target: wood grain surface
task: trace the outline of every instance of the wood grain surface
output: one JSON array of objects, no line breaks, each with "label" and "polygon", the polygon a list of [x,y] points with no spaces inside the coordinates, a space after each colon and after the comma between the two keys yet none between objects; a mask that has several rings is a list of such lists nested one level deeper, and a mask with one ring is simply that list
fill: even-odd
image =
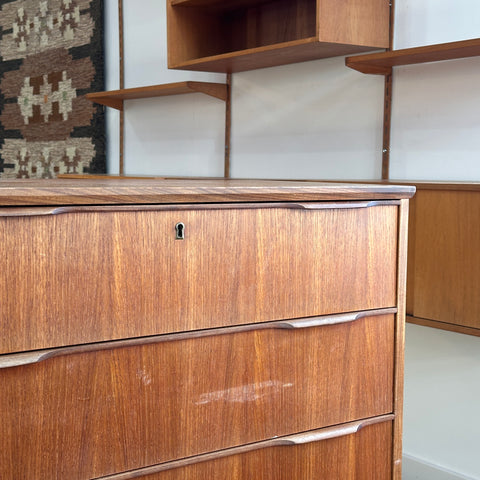
[{"label": "wood grain surface", "polygon": [[[266,480],[289,480],[293,479],[312,480],[322,479],[333,480],[354,478],[358,480],[386,480],[391,478],[391,460],[388,455],[391,444],[391,426],[388,422],[390,415],[366,420],[297,435],[299,442],[291,441],[289,437],[281,437],[268,441],[225,450],[150,467],[105,477],[98,480],[130,480],[134,479],[157,480],[202,480],[209,478],[220,480],[227,478],[242,478]],[[303,444],[302,437],[324,437],[322,440],[308,441]]]},{"label": "wood grain surface", "polygon": [[198,0],[172,0],[167,3],[168,48],[168,63],[170,68],[181,68],[228,73],[367,51],[373,48],[387,48],[389,43],[389,4],[381,0],[348,0],[340,3],[334,0],[277,0],[273,2],[236,0],[225,2]]},{"label": "wood grain surface", "polygon": [[395,353],[394,396],[394,406],[395,418],[393,422],[393,433],[394,437],[393,446],[393,474],[392,476],[393,480],[402,480],[402,456],[403,426],[404,372],[405,328],[406,304],[407,266],[408,238],[409,206],[409,200],[403,199],[399,211],[398,222],[398,255],[397,278],[397,312],[395,326]]},{"label": "wood grain surface", "polygon": [[308,38],[248,49],[237,52],[214,55],[186,61],[180,63],[170,64],[169,68],[185,70],[213,72],[234,73],[263,68],[314,60],[321,58],[326,58],[370,51],[372,47],[346,45],[318,41],[316,37]]},{"label": "wood grain surface", "polygon": [[[111,349],[53,357],[36,364],[0,369],[0,410],[2,414],[0,425],[0,478],[37,478],[83,480],[238,445],[393,412],[394,314],[369,316],[343,324],[297,329],[264,329]],[[379,462],[384,469],[389,463],[386,453]],[[370,450],[367,458],[375,458],[376,450]],[[382,440],[383,448],[388,450],[388,442]]]},{"label": "wood grain surface", "polygon": [[193,93],[203,93],[220,99],[226,101],[227,97],[227,88],[225,84],[204,82],[185,81],[181,82],[140,87],[108,91],[90,93],[86,94],[86,98],[94,102],[108,106],[119,110],[123,110],[124,100],[128,100],[166,96]]},{"label": "wood grain surface", "polygon": [[[397,205],[381,205],[362,208],[334,208],[328,203],[313,209],[271,207],[252,209],[233,208],[156,211],[152,209],[105,207],[100,212],[95,210],[34,216],[0,216],[0,244],[5,253],[0,260],[0,289],[11,294],[5,296],[0,313],[3,334],[0,340],[0,352],[4,353],[240,324],[396,306]],[[179,221],[185,224],[185,240],[175,240],[175,226]]]},{"label": "wood grain surface", "polygon": [[415,189],[409,186],[401,186],[374,184],[350,184],[297,181],[221,179],[185,179],[135,178],[89,178],[72,179],[34,180],[0,180],[0,205],[9,206],[29,205],[116,204],[163,203],[251,202],[260,201],[299,201],[395,199],[413,196]]},{"label": "wood grain surface", "polygon": [[351,57],[346,58],[346,65],[363,73],[372,74],[391,74],[393,66],[398,66],[440,61],[478,56],[480,55],[480,38],[466,40],[402,49]]},{"label": "wood grain surface", "polygon": [[389,48],[389,24],[390,10],[389,3],[382,0],[345,0],[341,2],[337,0],[319,0],[318,5],[318,37],[320,41],[369,47],[384,48]]},{"label": "wood grain surface", "polygon": [[410,231],[412,238],[410,252],[409,275],[412,279],[409,283],[408,298],[409,314],[416,318],[437,321],[440,328],[447,324],[480,329],[480,297],[479,293],[480,271],[480,225],[479,221],[480,201],[480,193],[476,191],[444,189],[426,190],[419,188],[413,203],[411,227]]},{"label": "wood grain surface", "polygon": [[466,327],[461,325],[444,322],[440,322],[437,320],[433,320],[411,316],[407,314],[406,321],[409,323],[432,328],[436,328],[448,331],[469,335],[480,337],[480,328],[472,327]]},{"label": "wood grain surface", "polygon": [[[0,305],[0,413],[0,479],[84,480],[89,479],[201,480],[208,478],[367,480],[400,480],[407,203],[416,188],[405,185],[287,181],[119,178],[0,182],[0,287],[5,294]],[[175,225],[184,224],[184,239],[176,239]],[[465,199],[457,204],[463,209],[476,204]]]}]

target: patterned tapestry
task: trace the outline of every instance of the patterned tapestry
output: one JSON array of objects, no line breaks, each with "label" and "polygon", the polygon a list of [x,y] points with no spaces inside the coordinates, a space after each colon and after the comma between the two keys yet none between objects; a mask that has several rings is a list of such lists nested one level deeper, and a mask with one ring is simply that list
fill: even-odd
[{"label": "patterned tapestry", "polygon": [[0,0],[0,178],[50,178],[62,173],[105,173],[105,141],[104,108],[87,100],[84,95],[90,92],[103,90],[103,0]]}]

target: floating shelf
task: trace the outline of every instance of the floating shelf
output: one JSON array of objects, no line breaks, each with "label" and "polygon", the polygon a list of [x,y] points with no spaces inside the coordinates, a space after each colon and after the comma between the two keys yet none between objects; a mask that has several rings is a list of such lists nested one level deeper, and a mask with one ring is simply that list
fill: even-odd
[{"label": "floating shelf", "polygon": [[479,56],[480,56],[480,38],[474,39],[433,45],[389,51],[378,53],[355,56],[346,58],[346,65],[351,68],[363,73],[372,74],[381,74],[386,75],[391,73],[392,67],[397,66],[416,64]]},{"label": "floating shelf", "polygon": [[263,3],[266,3],[272,0],[230,0],[226,2],[225,0],[171,0],[171,6],[200,7],[210,7],[214,9],[227,10],[232,10],[237,8],[253,6],[257,6]]},{"label": "floating shelf", "polygon": [[109,91],[90,93],[86,95],[86,98],[94,102],[114,108],[119,110],[123,110],[123,104],[124,100],[138,99],[174,95],[192,93],[201,93],[218,98],[224,101],[227,100],[227,84],[206,82],[186,81],[181,82],[166,84]]}]

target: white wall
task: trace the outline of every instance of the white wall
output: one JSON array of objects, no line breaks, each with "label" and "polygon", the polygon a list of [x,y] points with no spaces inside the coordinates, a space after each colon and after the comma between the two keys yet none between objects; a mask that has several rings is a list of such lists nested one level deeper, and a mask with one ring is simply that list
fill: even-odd
[{"label": "white wall", "polygon": [[336,178],[348,176],[353,179],[381,178],[382,115],[384,82],[382,77],[365,76],[345,67],[343,57],[340,57],[234,74],[232,102],[232,177],[321,178]]},{"label": "white wall", "polygon": [[[383,77],[363,75],[345,68],[342,57],[235,74],[233,78],[232,117],[232,175],[239,177],[379,179],[381,172]],[[405,423],[404,449],[406,456],[405,480],[428,479],[480,478],[480,412],[478,408],[480,375],[480,338],[407,325]],[[396,68],[393,97],[391,176],[398,179],[480,180],[480,93],[480,59],[475,58],[433,64]],[[158,99],[125,102],[125,171],[130,174],[223,175],[224,103],[216,99],[194,94]],[[125,18],[125,74],[127,87],[193,79],[223,81],[225,76],[166,70],[165,0],[143,0],[140,9],[136,0],[124,0]],[[480,37],[480,2],[476,0],[396,0],[395,47],[400,48]],[[110,125],[110,164],[113,172],[118,161],[116,126]],[[115,22],[111,21],[107,39],[109,52],[115,56]],[[110,86],[116,79],[115,61],[110,55],[108,66]],[[118,0],[106,0],[115,17]]]},{"label": "white wall", "polygon": [[394,48],[398,49],[478,38],[480,30],[479,2],[475,0],[395,0],[395,29]]},{"label": "white wall", "polygon": [[393,92],[394,100],[392,115],[391,154],[391,162],[390,166],[391,178],[398,179],[478,181],[480,177],[478,154],[480,150],[480,116],[480,96],[477,89],[480,84],[480,57],[469,59],[464,59],[413,66],[400,67],[395,71]]},{"label": "white wall", "polygon": [[[435,465],[437,469],[451,471],[469,478],[480,478],[480,414],[479,410],[480,388],[480,338],[414,325],[408,325],[406,337],[404,441],[404,454],[423,463]],[[432,480],[437,480],[440,472],[436,471]]]},{"label": "white wall", "polygon": [[[119,44],[118,39],[119,35],[118,22],[118,5],[117,0],[105,0],[104,20],[105,34],[104,40],[105,46],[105,88],[108,90],[115,90],[119,88]],[[117,109],[106,108],[106,146],[107,168],[108,172],[112,174],[117,174],[119,165],[119,113]]]}]

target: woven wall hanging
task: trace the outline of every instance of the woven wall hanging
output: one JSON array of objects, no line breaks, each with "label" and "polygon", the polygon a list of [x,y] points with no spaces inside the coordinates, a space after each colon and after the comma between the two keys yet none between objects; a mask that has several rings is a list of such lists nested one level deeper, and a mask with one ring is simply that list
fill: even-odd
[{"label": "woven wall hanging", "polygon": [[66,173],[105,173],[105,140],[104,107],[93,104],[84,98],[85,93],[104,90],[103,59],[103,0],[0,0],[0,178],[49,178]]}]

